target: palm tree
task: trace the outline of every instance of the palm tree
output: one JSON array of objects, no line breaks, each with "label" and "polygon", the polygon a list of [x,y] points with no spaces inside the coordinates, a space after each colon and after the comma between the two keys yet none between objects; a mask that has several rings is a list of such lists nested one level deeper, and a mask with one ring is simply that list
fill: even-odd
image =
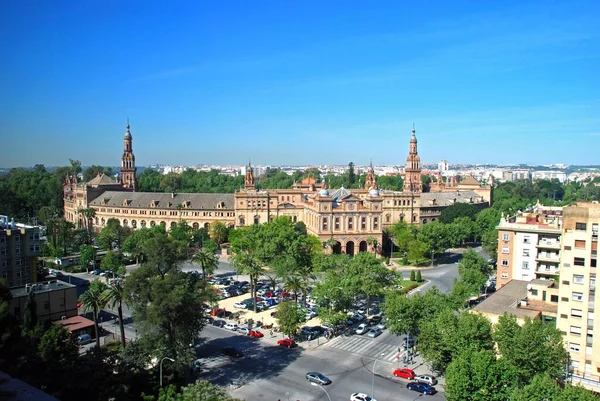
[{"label": "palm tree", "polygon": [[123,312],[122,308],[123,302],[125,298],[125,294],[123,286],[120,281],[116,281],[115,283],[104,290],[103,295],[106,304],[110,304],[112,308],[117,307],[119,322],[121,338],[121,343],[123,348],[127,347],[126,346],[126,341],[123,318]]},{"label": "palm tree", "polygon": [[304,293],[307,287],[306,283],[301,277],[296,275],[292,275],[285,279],[285,288],[290,291],[294,294],[295,301],[297,305],[298,302],[298,293]]},{"label": "palm tree", "polygon": [[84,208],[86,209],[82,209],[80,213],[82,213],[85,218],[85,222],[86,228],[88,232],[90,241],[90,244],[93,238],[93,229],[92,231],[93,224],[92,220],[95,216],[95,209],[91,208]]},{"label": "palm tree", "polygon": [[96,342],[96,347],[100,347],[98,316],[99,312],[106,306],[107,302],[103,294],[107,287],[107,285],[99,280],[94,280],[90,285],[87,291],[79,297],[85,312],[92,311],[95,326]]},{"label": "palm tree", "polygon": [[254,312],[257,313],[256,290],[256,283],[258,279],[265,271],[262,265],[252,254],[248,253],[241,253],[233,256],[232,262],[238,273],[239,274],[244,274],[249,275],[250,279],[250,284],[251,296],[254,302]]},{"label": "palm tree", "polygon": [[202,269],[203,278],[205,278],[209,275],[213,274],[218,267],[218,260],[214,253],[208,251],[203,248],[197,252],[191,257],[192,262],[196,263],[200,265]]}]

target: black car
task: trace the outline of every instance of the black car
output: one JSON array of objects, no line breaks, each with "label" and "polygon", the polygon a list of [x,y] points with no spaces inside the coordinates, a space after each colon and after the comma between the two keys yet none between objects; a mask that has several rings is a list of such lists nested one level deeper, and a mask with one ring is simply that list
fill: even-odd
[{"label": "black car", "polygon": [[227,323],[223,320],[215,320],[212,322],[212,326],[213,325],[217,327],[221,327],[222,328]]},{"label": "black car", "polygon": [[224,355],[231,356],[229,357],[239,358],[243,357],[243,353],[237,349],[233,347],[226,347],[221,350],[221,351]]},{"label": "black car", "polygon": [[312,382],[323,385],[327,385],[332,383],[332,381],[328,378],[318,372],[308,372],[306,375],[306,379],[310,382]]},{"label": "black car", "polygon": [[410,390],[418,392],[429,395],[432,395],[436,393],[436,389],[428,384],[415,382],[410,382],[412,383],[408,383],[406,387]]}]

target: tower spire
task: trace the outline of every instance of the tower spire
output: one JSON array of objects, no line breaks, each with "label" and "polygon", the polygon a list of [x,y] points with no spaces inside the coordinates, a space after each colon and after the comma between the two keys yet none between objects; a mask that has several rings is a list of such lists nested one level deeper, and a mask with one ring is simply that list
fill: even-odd
[{"label": "tower spire", "polygon": [[136,176],[135,156],[134,156],[132,144],[132,136],[130,130],[129,118],[127,118],[126,132],[124,138],[124,150],[121,163],[120,176],[121,174],[121,184],[124,189],[135,190],[137,185]]}]

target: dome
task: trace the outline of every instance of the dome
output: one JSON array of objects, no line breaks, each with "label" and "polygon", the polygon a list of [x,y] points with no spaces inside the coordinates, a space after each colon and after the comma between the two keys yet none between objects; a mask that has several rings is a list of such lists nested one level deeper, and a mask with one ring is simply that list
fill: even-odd
[{"label": "dome", "polygon": [[369,196],[375,197],[380,196],[380,192],[379,189],[375,188],[369,191]]},{"label": "dome", "polygon": [[328,189],[324,188],[326,189],[322,189],[319,191],[319,195],[324,196],[329,196],[329,192]]}]

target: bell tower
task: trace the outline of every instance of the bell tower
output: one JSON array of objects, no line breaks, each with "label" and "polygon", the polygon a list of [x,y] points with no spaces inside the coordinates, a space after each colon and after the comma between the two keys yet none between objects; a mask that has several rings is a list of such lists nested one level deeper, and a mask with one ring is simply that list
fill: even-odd
[{"label": "bell tower", "polygon": [[137,186],[136,176],[135,157],[133,152],[132,143],[132,137],[130,130],[129,120],[127,121],[126,132],[124,138],[124,150],[122,158],[120,171],[121,179],[121,184],[122,188],[135,191]]},{"label": "bell tower", "polygon": [[249,162],[247,168],[246,166],[246,171],[244,184],[244,188],[247,190],[251,190],[255,189],[255,184],[254,180],[253,171],[250,161]]},{"label": "bell tower", "polygon": [[368,190],[375,188],[376,188],[376,179],[373,166],[371,161],[369,168],[366,175],[365,182],[365,186],[364,188]]},{"label": "bell tower", "polygon": [[418,154],[417,147],[416,131],[413,124],[412,135],[410,141],[409,152],[405,169],[405,173],[403,191],[410,193],[421,193],[423,190],[423,186],[421,180],[420,158]]}]

